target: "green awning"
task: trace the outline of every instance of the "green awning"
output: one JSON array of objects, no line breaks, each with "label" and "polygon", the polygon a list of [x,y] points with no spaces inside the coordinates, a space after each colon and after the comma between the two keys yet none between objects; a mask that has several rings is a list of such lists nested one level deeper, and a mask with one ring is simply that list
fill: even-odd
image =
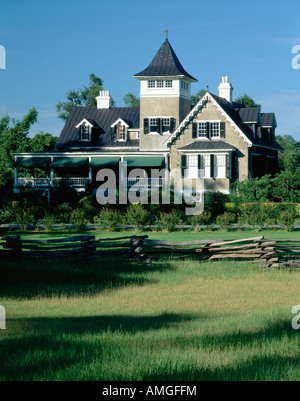
[{"label": "green awning", "polygon": [[89,164],[90,167],[101,167],[112,166],[116,166],[119,162],[122,159],[119,157],[92,157],[91,161]]},{"label": "green awning", "polygon": [[51,158],[49,157],[35,157],[32,156],[28,157],[19,157],[13,162],[13,166],[18,166],[32,168],[36,167],[37,168],[44,168],[48,166],[51,160]]},{"label": "green awning", "polygon": [[130,167],[164,167],[165,165],[165,158],[163,157],[125,157],[123,160],[127,162],[127,166]]},{"label": "green awning", "polygon": [[15,166],[15,165],[14,161],[12,161],[8,163],[7,162],[6,167],[10,168],[14,168]]},{"label": "green awning", "polygon": [[50,165],[50,167],[83,167],[88,165],[89,159],[86,157],[57,157],[59,158],[54,158],[53,161]]}]

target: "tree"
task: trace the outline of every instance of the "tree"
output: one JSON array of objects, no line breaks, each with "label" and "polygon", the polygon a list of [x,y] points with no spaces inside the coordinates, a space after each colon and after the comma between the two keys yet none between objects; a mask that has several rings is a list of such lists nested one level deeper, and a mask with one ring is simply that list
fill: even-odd
[{"label": "tree", "polygon": [[29,143],[30,149],[31,151],[36,152],[45,151],[54,149],[56,143],[58,138],[54,136],[49,133],[45,133],[41,131],[40,132],[36,134],[33,138],[30,139],[30,145]]},{"label": "tree", "polygon": [[[75,104],[79,106],[92,107],[97,106],[96,98],[99,94],[99,91],[103,90],[103,80],[92,73],[89,76],[89,81],[90,81],[88,86],[83,85],[83,88],[76,90],[69,90],[66,95],[68,100],[64,102],[58,102],[56,106],[58,117],[64,121],[67,120]],[[112,99],[110,100],[113,107],[115,104],[114,100]]]},{"label": "tree", "polygon": [[195,106],[201,98],[205,95],[206,91],[205,89],[200,89],[202,90],[199,90],[196,94],[191,96],[191,102],[192,106]]},{"label": "tree", "polygon": [[243,105],[247,108],[257,108],[255,107],[261,108],[261,105],[256,103],[255,102],[253,99],[246,94],[244,94],[244,95],[234,100],[234,102],[239,103]]},{"label": "tree", "polygon": [[0,121],[0,140],[1,144],[0,151],[0,171],[2,171],[3,167],[8,163],[14,159],[11,153],[16,152],[27,152],[30,148],[30,139],[28,136],[30,128],[37,120],[38,113],[35,108],[32,108],[23,118],[22,120],[18,120],[12,119],[8,116],[4,116]]},{"label": "tree", "polygon": [[284,150],[283,152],[279,152],[278,158],[279,162],[279,168],[282,172],[282,170],[287,170],[294,171],[300,168],[300,141],[297,142],[292,136],[288,135],[282,136],[276,136],[276,139],[279,144]]},{"label": "tree", "polygon": [[124,95],[123,100],[124,104],[128,105],[130,107],[139,107],[140,105],[140,100],[133,94],[128,92]]},{"label": "tree", "polygon": [[7,180],[9,175],[9,170],[6,165],[14,159],[12,153],[17,152],[26,152],[30,150],[30,138],[28,137],[29,131],[31,127],[37,120],[38,113],[35,108],[31,108],[28,112],[23,118],[22,120],[18,120],[12,119],[8,116],[4,116],[0,121],[0,141],[1,145],[0,150],[0,181],[2,182]]}]

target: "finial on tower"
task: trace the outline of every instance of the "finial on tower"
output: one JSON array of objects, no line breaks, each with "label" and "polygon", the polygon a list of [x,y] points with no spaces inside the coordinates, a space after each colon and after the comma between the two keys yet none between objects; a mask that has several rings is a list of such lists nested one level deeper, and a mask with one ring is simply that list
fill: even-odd
[{"label": "finial on tower", "polygon": [[168,39],[168,29],[165,29],[163,33],[164,34],[166,39]]}]

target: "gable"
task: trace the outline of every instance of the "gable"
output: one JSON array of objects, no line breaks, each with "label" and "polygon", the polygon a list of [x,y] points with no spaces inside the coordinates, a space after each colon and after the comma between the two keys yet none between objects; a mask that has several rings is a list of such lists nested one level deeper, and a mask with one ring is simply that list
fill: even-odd
[{"label": "gable", "polygon": [[184,131],[193,121],[197,120],[197,115],[210,103],[215,105],[221,116],[225,117],[227,123],[229,123],[243,139],[247,144],[250,148],[252,146],[252,142],[250,138],[250,131],[247,136],[245,132],[249,128],[245,126],[245,128],[240,125],[242,121],[237,121],[235,117],[235,120],[231,114],[223,107],[222,102],[225,106],[227,102],[230,109],[234,111],[230,104],[226,100],[213,95],[209,92],[205,92],[207,93],[203,96],[186,117],[179,125],[170,137],[165,141],[164,146],[172,146],[172,144]]}]

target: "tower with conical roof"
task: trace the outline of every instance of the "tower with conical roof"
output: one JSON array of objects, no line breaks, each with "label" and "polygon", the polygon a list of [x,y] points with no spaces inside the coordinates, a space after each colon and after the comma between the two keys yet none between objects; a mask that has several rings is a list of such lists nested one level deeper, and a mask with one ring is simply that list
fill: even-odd
[{"label": "tower with conical roof", "polygon": [[166,136],[171,134],[179,123],[189,112],[191,108],[191,83],[198,81],[184,69],[167,38],[166,39],[149,65],[146,69],[134,75],[135,78],[140,80],[140,146],[141,150],[151,150],[163,148],[163,143],[166,139]]}]

